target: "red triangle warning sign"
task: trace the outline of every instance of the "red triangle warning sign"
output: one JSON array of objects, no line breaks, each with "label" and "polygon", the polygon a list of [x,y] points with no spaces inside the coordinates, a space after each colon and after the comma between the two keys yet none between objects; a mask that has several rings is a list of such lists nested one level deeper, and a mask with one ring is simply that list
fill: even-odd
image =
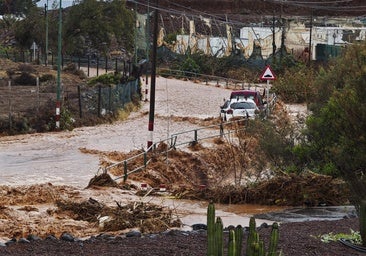
[{"label": "red triangle warning sign", "polygon": [[267,66],[263,72],[260,77],[261,80],[275,80],[276,78],[273,72],[270,67],[271,66]]}]

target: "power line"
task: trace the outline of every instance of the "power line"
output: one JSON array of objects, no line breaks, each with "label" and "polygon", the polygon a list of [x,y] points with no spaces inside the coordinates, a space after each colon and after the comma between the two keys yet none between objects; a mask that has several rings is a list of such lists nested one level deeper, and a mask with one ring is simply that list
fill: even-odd
[{"label": "power line", "polygon": [[366,9],[366,5],[353,6],[341,5],[333,6],[330,4],[346,4],[354,1],[353,0],[349,0],[327,1],[300,1],[280,0],[266,0],[274,4],[279,4],[288,6],[303,7],[308,8],[314,10],[319,10],[340,11],[351,11],[360,12],[364,10],[362,9]]}]

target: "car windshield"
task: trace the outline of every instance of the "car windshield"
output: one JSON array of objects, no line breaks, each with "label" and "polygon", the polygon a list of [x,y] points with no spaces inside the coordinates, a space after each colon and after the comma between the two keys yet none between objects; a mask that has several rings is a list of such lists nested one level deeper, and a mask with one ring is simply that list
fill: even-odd
[{"label": "car windshield", "polygon": [[254,100],[254,95],[237,95],[231,98],[233,98],[239,100],[244,100],[249,99]]},{"label": "car windshield", "polygon": [[251,102],[237,102],[233,103],[229,106],[233,109],[255,109],[256,107],[255,103]]}]

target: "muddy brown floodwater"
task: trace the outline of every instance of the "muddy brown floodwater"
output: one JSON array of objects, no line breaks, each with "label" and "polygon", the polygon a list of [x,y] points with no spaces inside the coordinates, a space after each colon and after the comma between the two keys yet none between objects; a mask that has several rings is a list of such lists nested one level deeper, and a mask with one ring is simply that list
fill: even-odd
[{"label": "muddy brown floodwater", "polygon": [[[99,154],[86,154],[82,152],[93,150],[111,152],[115,151],[128,152],[132,150],[146,148],[149,137],[148,130],[148,123],[149,101],[143,101],[141,109],[137,112],[132,113],[127,120],[110,124],[105,124],[92,127],[83,127],[68,131],[39,134],[31,134],[0,137],[0,185],[14,187],[47,184],[43,189],[52,190],[54,186],[64,186],[69,198],[72,193],[78,194],[75,199],[86,198],[92,198],[104,203],[113,204],[117,201],[139,201],[152,202],[174,209],[175,214],[182,220],[185,228],[190,229],[191,224],[206,223],[206,214],[207,202],[195,201],[175,200],[167,196],[157,197],[146,196],[142,199],[128,192],[111,189],[105,191],[89,189],[85,189],[89,182],[98,172],[101,160]],[[155,122],[153,136],[154,141],[164,140],[175,133],[201,128],[200,120],[219,117],[219,107],[230,94],[230,90],[220,86],[158,77],[156,85]],[[282,208],[251,205],[239,205],[235,206],[217,205],[217,215],[221,216],[225,225],[247,225],[251,215],[264,212],[281,210]],[[25,218],[24,222],[18,221],[24,225],[28,223],[37,222],[37,218],[45,218],[48,206],[35,204],[38,213],[20,214],[19,218]],[[35,203],[25,200],[22,204],[32,205]],[[74,223],[76,230],[81,223]],[[2,241],[10,237],[0,237]],[[17,210],[16,204],[13,209]],[[259,224],[263,221],[258,219]],[[30,189],[35,193],[35,189]]]},{"label": "muddy brown floodwater", "polygon": [[[44,238],[47,234],[54,234],[57,238],[64,232],[68,232],[81,239],[101,235],[98,225],[71,218],[69,214],[58,210],[55,204],[55,200],[86,201],[98,202],[109,206],[137,202],[146,204],[151,203],[169,208],[174,216],[183,222],[183,231],[192,229],[192,224],[205,224],[208,201],[178,200],[170,197],[169,193],[163,193],[159,196],[136,196],[135,192],[116,188],[86,188],[89,182],[98,172],[102,158],[99,154],[88,154],[84,152],[128,152],[146,147],[149,136],[147,132],[149,101],[145,101],[138,112],[134,113],[125,121],[91,127],[85,127],[63,132],[0,137],[0,243],[8,241],[13,237],[25,237],[29,234],[38,234]],[[121,231],[111,233],[117,237],[113,240],[94,239],[72,243],[66,241],[45,239],[39,242],[33,242],[29,244],[19,243],[0,248],[0,255],[93,255],[97,253],[101,255],[147,255],[169,256],[174,255],[206,255],[206,236],[204,232],[178,233],[172,232],[144,237],[140,239],[128,238],[117,238]],[[175,133],[200,128],[200,120],[215,118],[219,116],[219,107],[231,92],[223,86],[207,85],[171,79],[157,78],[154,136],[154,141],[164,140]],[[317,236],[331,232],[340,232],[349,233],[351,228],[357,231],[357,218],[334,221],[287,223],[281,224],[279,247],[287,255],[361,255],[337,243],[323,244]],[[222,218],[224,226],[235,225],[248,226],[250,216],[257,214],[284,211],[285,207],[274,207],[258,205],[226,205],[216,204],[216,215]],[[291,105],[288,110],[294,119],[307,112],[304,105]],[[272,224],[267,218],[256,218],[258,227],[264,222]],[[261,229],[261,235],[266,239],[269,229]]]}]

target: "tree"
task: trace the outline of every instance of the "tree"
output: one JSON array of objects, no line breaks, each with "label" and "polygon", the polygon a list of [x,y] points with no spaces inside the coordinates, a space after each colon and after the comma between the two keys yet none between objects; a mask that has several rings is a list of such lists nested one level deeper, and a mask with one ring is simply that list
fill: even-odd
[{"label": "tree", "polygon": [[30,9],[26,18],[18,20],[15,25],[15,38],[18,45],[21,49],[29,49],[34,40],[38,45],[43,40],[41,40],[43,33],[44,28],[41,17],[43,18],[43,10],[40,8],[34,7]]},{"label": "tree", "polygon": [[36,6],[36,3],[40,1],[38,0],[0,0],[0,15],[9,14],[22,15],[26,15],[32,8]]},{"label": "tree", "polygon": [[133,21],[131,12],[125,8],[125,2],[120,0],[115,0],[106,2],[94,0],[85,0],[76,5],[72,6],[66,14],[64,25],[64,44],[65,50],[70,54],[89,54],[96,53],[104,55],[111,45],[112,39],[116,39],[119,45],[124,45],[129,51],[133,42]]},{"label": "tree", "polygon": [[353,196],[351,200],[357,208],[361,201],[366,198],[366,99],[366,68],[366,42],[365,44],[352,46],[348,48],[343,57],[336,62],[337,67],[329,69],[329,73],[323,73],[323,77],[318,77],[317,82],[324,88],[330,88],[326,84],[328,81],[327,77],[334,75],[335,81],[334,89],[329,99],[321,106],[315,109],[313,115],[307,120],[306,141],[298,147],[298,155],[301,157],[303,165],[324,173],[341,176],[348,183]]}]

